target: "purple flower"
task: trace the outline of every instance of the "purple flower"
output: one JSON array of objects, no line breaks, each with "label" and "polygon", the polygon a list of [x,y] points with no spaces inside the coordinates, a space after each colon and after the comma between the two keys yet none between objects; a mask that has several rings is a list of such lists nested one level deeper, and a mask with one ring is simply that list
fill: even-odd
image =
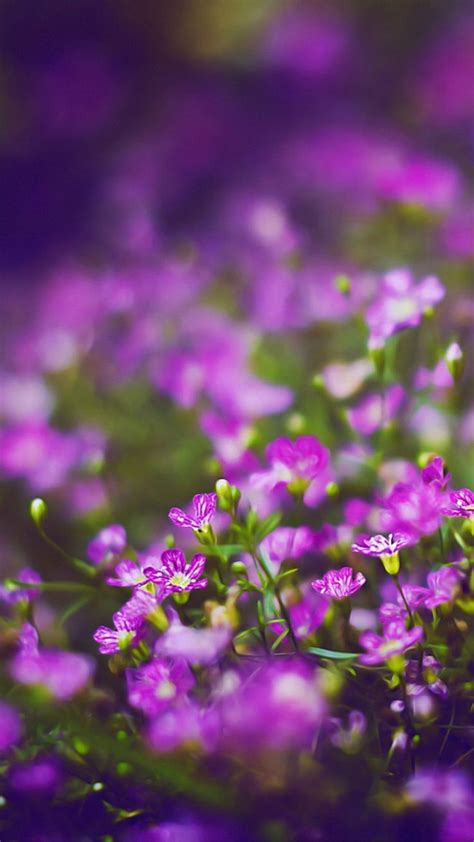
[{"label": "purple flower", "polygon": [[315,580],[311,583],[314,590],[323,595],[333,599],[340,600],[349,597],[358,591],[366,583],[366,578],[361,572],[357,572],[354,577],[354,570],[350,567],[343,567],[338,570],[332,570],[327,572],[322,579]]},{"label": "purple flower", "polygon": [[100,531],[94,539],[89,544],[87,550],[88,557],[93,563],[98,565],[106,562],[110,562],[115,556],[120,554],[125,548],[127,544],[127,537],[124,527],[119,524],[111,524]]},{"label": "purple flower", "polygon": [[12,788],[20,792],[50,795],[57,790],[62,781],[61,771],[56,758],[42,757],[37,757],[34,760],[14,766],[10,771],[9,778],[9,783]]},{"label": "purple flower", "polygon": [[352,428],[362,435],[370,435],[394,417],[396,417],[406,397],[406,393],[402,386],[398,384],[393,384],[386,392],[383,400],[380,395],[372,394],[365,397],[355,406],[347,410],[347,417]]},{"label": "purple flower", "polygon": [[[293,630],[297,639],[303,640],[310,636],[323,622],[329,607],[329,600],[324,597],[311,588],[306,583],[301,587],[302,597],[298,602],[294,603],[286,598],[286,591],[282,594],[290,619]],[[271,630],[277,635],[281,634],[287,628],[286,624],[283,620],[282,623],[272,623]],[[279,610],[276,604],[274,609]]]},{"label": "purple flower", "polygon": [[125,559],[120,562],[115,569],[114,576],[107,577],[105,581],[108,585],[116,587],[136,587],[143,582],[143,569],[145,565],[152,566],[155,561],[157,569],[161,563],[151,555],[145,561],[140,567],[133,561]]},{"label": "purple flower", "polygon": [[326,704],[317,683],[315,670],[296,658],[282,658],[279,663],[267,662],[247,679],[243,676],[240,686],[230,685],[229,691],[221,700],[221,714],[224,726],[223,736],[234,750],[278,749],[309,746],[326,710]]},{"label": "purple flower", "polygon": [[308,526],[301,526],[296,528],[288,527],[278,527],[262,541],[260,546],[263,550],[270,561],[277,564],[289,559],[295,560],[300,558],[313,548],[314,544],[314,533]]},{"label": "purple flower", "polygon": [[173,660],[161,658],[155,658],[150,662],[135,669],[127,669],[128,700],[130,705],[141,710],[148,716],[154,716],[159,714],[175,702],[192,688],[195,681],[187,662],[181,658]]},{"label": "purple flower", "polygon": [[439,456],[435,456],[421,472],[421,477],[423,482],[428,485],[434,485],[442,490],[445,489],[451,478],[451,474],[445,472],[445,464],[443,458]]},{"label": "purple flower", "polygon": [[382,346],[387,338],[393,334],[407,327],[416,327],[420,322],[424,312],[442,300],[445,294],[445,290],[438,278],[431,276],[425,278],[416,286],[412,276],[408,269],[397,269],[386,274],[383,279],[379,296],[370,306],[367,311],[367,320],[370,332],[369,347],[376,348]]},{"label": "purple flower", "polygon": [[439,569],[440,570],[430,572],[427,577],[427,587],[423,601],[425,607],[432,609],[439,605],[452,601],[459,590],[459,586],[462,575],[458,570],[446,566]]},{"label": "purple flower", "polygon": [[25,624],[21,630],[20,641],[20,650],[10,663],[9,667],[10,673],[14,680],[26,685],[41,686],[47,690],[53,697],[60,701],[66,701],[82,690],[91,678],[95,665],[94,661],[89,657],[84,655],[56,650],[38,649],[38,637],[35,629],[29,624]]},{"label": "purple flower", "polygon": [[474,492],[466,487],[461,489],[450,494],[450,504],[444,510],[444,514],[453,517],[459,517],[474,518]]},{"label": "purple flower", "polygon": [[[9,604],[13,604],[25,600],[30,601],[39,595],[40,590],[33,587],[27,587],[23,588],[18,585],[14,585],[7,580],[4,585],[0,586],[0,599]],[[41,578],[37,572],[30,568],[24,568],[14,577],[16,581],[20,581],[25,583],[25,585],[33,585],[41,583]]]},{"label": "purple flower", "polygon": [[205,556],[198,554],[193,557],[191,563],[187,563],[183,552],[179,549],[170,549],[163,552],[161,556],[162,567],[158,569],[148,566],[144,570],[145,579],[161,587],[166,595],[174,592],[179,593],[207,587],[208,580],[199,578],[203,572],[206,561]]},{"label": "purple flower", "polygon": [[250,477],[250,482],[268,492],[284,486],[292,493],[305,493],[309,491],[312,483],[326,468],[329,458],[329,451],[313,436],[300,436],[294,442],[286,438],[279,438],[270,443],[266,449],[266,457],[271,469],[256,473]]},{"label": "purple flower", "polygon": [[436,483],[425,484],[419,475],[414,481],[405,483],[401,482],[397,483],[383,501],[383,509],[381,513],[381,518],[384,528],[388,531],[399,532],[412,536],[412,542],[419,539],[420,535],[431,534],[437,530],[440,526],[445,498],[445,494]]},{"label": "purple flower", "polygon": [[448,689],[446,685],[439,677],[439,673],[442,665],[431,655],[424,653],[422,663],[422,670],[420,675],[419,665],[418,661],[410,660],[407,664],[405,671],[407,683],[407,692],[409,696],[418,696],[427,689],[436,695],[445,698],[448,696]]},{"label": "purple flower", "polygon": [[215,514],[217,502],[217,495],[213,493],[199,494],[193,497],[193,515],[186,514],[182,509],[174,507],[170,509],[168,516],[174,525],[196,530],[200,530],[209,525]]},{"label": "purple flower", "polygon": [[369,665],[374,665],[383,663],[395,655],[401,654],[416,645],[422,638],[424,633],[422,627],[416,626],[408,631],[404,624],[400,622],[393,622],[386,625],[383,630],[383,637],[371,631],[363,632],[359,639],[359,643],[366,649],[366,653],[359,656],[361,663]]},{"label": "purple flower", "polygon": [[15,708],[0,700],[0,753],[4,753],[14,744],[19,740],[21,732],[21,727],[20,718]]},{"label": "purple flower", "polygon": [[180,621],[178,615],[170,609],[171,619],[170,625],[166,632],[156,641],[154,651],[157,656],[166,656],[170,658],[185,659],[189,664],[206,666],[215,663],[229,644],[231,637],[231,630],[225,625],[219,625],[215,627],[197,629],[192,627],[183,625]]},{"label": "purple flower", "polygon": [[202,707],[195,702],[182,697],[178,704],[168,708],[151,722],[147,732],[148,742],[155,751],[162,752],[170,752],[184,745],[197,745],[207,750],[214,748],[218,735],[219,723],[215,711],[211,708]]},{"label": "purple flower", "polygon": [[376,557],[387,556],[391,556],[397,554],[400,549],[412,543],[411,539],[408,535],[399,533],[391,533],[386,537],[380,534],[371,537],[363,535],[359,536],[356,542],[353,543],[351,548],[353,552]]},{"label": "purple flower", "polygon": [[133,616],[125,614],[124,611],[118,611],[113,616],[115,630],[104,626],[100,626],[93,635],[93,639],[99,644],[99,651],[103,654],[112,654],[123,650],[136,643],[140,640],[141,636],[143,622],[141,616]]},{"label": "purple flower", "polygon": [[[397,602],[385,602],[380,606],[379,613],[380,622],[384,625],[391,622],[396,621],[404,622],[408,616],[407,608],[401,596],[397,591],[396,596]],[[403,584],[403,592],[406,602],[412,611],[417,609],[422,605],[428,589],[409,584]]]},{"label": "purple flower", "polygon": [[367,728],[367,722],[366,718],[362,712],[358,710],[351,710],[348,717],[348,727],[344,728],[341,720],[337,718],[330,719],[330,724],[331,730],[330,737],[331,743],[346,752],[351,753],[358,750],[360,746],[361,740]]}]

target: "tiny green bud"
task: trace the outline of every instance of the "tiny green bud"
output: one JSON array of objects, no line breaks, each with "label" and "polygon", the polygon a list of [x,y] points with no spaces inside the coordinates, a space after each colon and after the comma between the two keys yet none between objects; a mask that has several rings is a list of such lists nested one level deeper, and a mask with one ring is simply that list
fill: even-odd
[{"label": "tiny green bud", "polygon": [[286,426],[289,432],[296,434],[300,433],[304,430],[305,426],[305,418],[301,413],[295,412],[291,413],[286,422]]},{"label": "tiny green bud", "polygon": [[336,289],[344,295],[349,295],[351,291],[351,282],[349,278],[346,274],[340,274],[335,278],[334,283]]},{"label": "tiny green bud", "polygon": [[230,568],[232,573],[237,576],[243,576],[247,577],[247,569],[244,563],[240,561],[236,561],[231,564]]},{"label": "tiny green bud", "polygon": [[328,497],[336,497],[339,493],[339,488],[338,484],[334,482],[330,482],[326,487],[325,491]]},{"label": "tiny green bud", "polygon": [[171,534],[167,534],[165,537],[164,542],[167,548],[170,549],[174,548],[175,544],[175,537]]},{"label": "tiny green bud", "polygon": [[419,734],[415,734],[412,739],[412,743],[415,747],[416,746],[421,742],[421,737]]},{"label": "tiny green bud", "polygon": [[392,656],[388,659],[387,664],[388,668],[396,675],[400,675],[404,672],[405,666],[405,660],[402,654],[397,654]]},{"label": "tiny green bud", "polygon": [[460,380],[462,376],[464,367],[464,355],[458,343],[454,342],[448,346],[445,355],[445,359],[447,367],[452,376],[455,383],[457,384]]},{"label": "tiny green bud", "polygon": [[33,520],[37,526],[39,526],[47,513],[47,508],[46,504],[44,500],[40,498],[34,498],[30,504],[30,514]]},{"label": "tiny green bud", "polygon": [[103,790],[104,788],[104,784],[101,782],[97,782],[92,785],[92,790],[95,792],[99,792]]}]

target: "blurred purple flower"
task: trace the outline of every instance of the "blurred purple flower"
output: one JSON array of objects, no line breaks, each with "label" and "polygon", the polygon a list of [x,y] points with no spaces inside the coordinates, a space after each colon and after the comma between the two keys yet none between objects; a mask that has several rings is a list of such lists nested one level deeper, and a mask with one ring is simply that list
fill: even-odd
[{"label": "blurred purple flower", "polygon": [[250,478],[250,482],[256,486],[270,492],[283,486],[291,493],[304,493],[305,497],[310,490],[312,484],[327,466],[329,458],[329,451],[313,436],[300,436],[294,442],[286,438],[279,438],[267,445],[265,456],[271,467],[267,470],[253,474]]},{"label": "blurred purple flower", "polygon": [[206,666],[216,662],[229,644],[232,634],[231,629],[226,625],[220,625],[213,627],[196,629],[190,626],[186,626],[181,623],[177,614],[170,609],[171,620],[170,625],[166,632],[156,641],[154,651],[157,656],[166,656],[170,658],[184,658],[189,664]]},{"label": "blurred purple flower", "polygon": [[124,527],[119,524],[112,524],[100,530],[97,535],[89,544],[87,550],[88,558],[95,564],[109,563],[124,550],[127,544],[127,536]]},{"label": "blurred purple flower", "polygon": [[395,655],[401,654],[416,645],[422,638],[424,634],[422,626],[416,626],[409,630],[406,629],[404,623],[398,622],[387,623],[383,630],[383,637],[371,631],[363,632],[359,639],[359,643],[367,652],[359,656],[361,663],[369,665],[374,665],[383,663]]},{"label": "blurred purple flower", "polygon": [[40,686],[44,688],[56,699],[60,701],[66,701],[82,690],[88,683],[95,668],[95,663],[92,658],[84,655],[56,650],[38,649],[38,638],[35,628],[29,624],[24,624],[20,637],[20,651],[11,661],[9,665],[9,671],[14,680],[26,685]]},{"label": "blurred purple flower", "polygon": [[159,714],[175,702],[193,687],[195,680],[186,660],[180,657],[173,660],[155,657],[152,661],[135,669],[128,669],[126,674],[127,678],[128,700],[130,705],[141,710],[148,716],[154,716]]},{"label": "blurred purple flower", "polygon": [[445,294],[445,290],[438,278],[431,276],[424,278],[417,286],[409,269],[397,269],[386,274],[383,278],[379,295],[373,303],[368,307],[366,315],[370,333],[369,340],[369,346],[374,348],[382,346],[387,338],[406,327],[416,327],[420,322],[425,311],[431,308],[442,300]]},{"label": "blurred purple flower", "polygon": [[263,550],[271,563],[280,564],[287,559],[297,560],[310,551],[314,546],[314,532],[310,527],[304,526],[300,526],[295,528],[289,527],[278,527],[271,533],[263,539],[260,546]]},{"label": "blurred purple flower", "polygon": [[377,394],[373,394],[363,398],[356,406],[352,407],[347,410],[347,417],[352,428],[362,435],[370,435],[376,431],[381,425],[386,423],[399,414],[400,409],[406,398],[406,393],[404,388],[400,384],[395,384],[388,388],[383,397]]},{"label": "blurred purple flower", "polygon": [[21,733],[21,725],[20,718],[15,708],[5,702],[0,701],[0,753],[4,753],[19,740]]},{"label": "blurred purple flower", "polygon": [[448,695],[448,689],[446,685],[439,677],[439,673],[441,669],[441,664],[431,655],[424,652],[422,662],[422,669],[420,673],[419,662],[414,660],[409,660],[406,666],[405,673],[407,684],[407,695],[416,697],[427,690],[445,699]]}]

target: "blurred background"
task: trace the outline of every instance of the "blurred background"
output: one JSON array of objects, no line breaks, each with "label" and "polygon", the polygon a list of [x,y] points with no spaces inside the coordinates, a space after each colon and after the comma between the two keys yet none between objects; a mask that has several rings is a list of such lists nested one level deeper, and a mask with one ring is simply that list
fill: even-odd
[{"label": "blurred background", "polygon": [[[41,494],[49,502],[51,530],[62,545],[79,555],[95,531],[110,521],[125,522],[133,541],[142,546],[164,541],[169,505],[183,505],[223,474],[236,481],[258,466],[265,443],[277,435],[311,432],[336,449],[348,434],[366,455],[359,437],[347,429],[347,404],[334,411],[311,379],[333,360],[353,361],[366,355],[367,338],[362,309],[377,289],[381,272],[407,264],[416,276],[438,273],[449,292],[440,318],[416,334],[404,335],[393,355],[394,377],[405,386],[413,385],[413,360],[419,356],[418,399],[407,404],[385,444],[388,454],[414,460],[420,450],[442,452],[460,484],[469,482],[466,450],[474,441],[472,393],[468,378],[453,397],[437,367],[449,341],[459,340],[468,360],[472,346],[474,230],[474,16],[472,2],[436,0],[292,0],[74,0],[4,0],[0,5],[0,272],[3,340],[0,376],[0,490],[4,521],[0,565],[5,574],[32,560],[48,575],[57,575],[57,562],[33,532],[27,514],[30,497]],[[347,493],[368,494],[373,481],[361,472],[348,481]]]}]

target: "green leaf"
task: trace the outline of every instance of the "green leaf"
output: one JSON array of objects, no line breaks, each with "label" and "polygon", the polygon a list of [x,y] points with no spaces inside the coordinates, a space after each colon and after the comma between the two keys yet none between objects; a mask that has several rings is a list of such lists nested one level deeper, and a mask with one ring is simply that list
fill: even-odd
[{"label": "green leaf", "polygon": [[254,634],[258,635],[258,627],[254,626],[244,630],[236,635],[233,639],[234,644],[240,642],[250,635]]},{"label": "green leaf", "polygon": [[278,648],[279,644],[286,638],[289,633],[289,629],[287,627],[276,639],[273,643],[270,650],[274,651]]},{"label": "green leaf", "polygon": [[331,650],[323,648],[315,647],[309,647],[306,651],[320,656],[332,659],[341,660],[355,658],[359,657],[360,653],[343,652]]},{"label": "green leaf", "polygon": [[276,581],[279,582],[286,577],[287,577],[297,572],[298,572],[298,568],[293,568],[291,569],[286,571],[282,573],[277,576]]},{"label": "green leaf", "polygon": [[260,542],[268,535],[273,532],[280,523],[282,518],[282,512],[275,512],[265,519],[256,527],[254,532],[256,540]]}]

